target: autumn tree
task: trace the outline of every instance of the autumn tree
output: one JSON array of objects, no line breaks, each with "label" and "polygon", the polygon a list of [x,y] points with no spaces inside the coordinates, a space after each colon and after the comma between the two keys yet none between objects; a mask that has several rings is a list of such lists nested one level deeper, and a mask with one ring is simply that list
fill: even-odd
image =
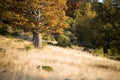
[{"label": "autumn tree", "polygon": [[[33,26],[36,31],[34,31],[38,33],[41,32],[39,33],[43,32],[42,33],[41,37],[44,33],[44,35],[50,35],[56,33],[62,33],[64,28],[68,27],[67,23],[66,22],[65,9],[66,11],[66,0],[54,0],[50,1],[46,0],[20,0],[22,1],[16,0],[5,0],[7,1],[2,1],[2,2],[7,5],[6,6],[5,10],[3,10],[1,9],[5,6],[2,5],[0,10],[3,12],[0,14],[5,14],[0,17],[2,17],[1,19],[5,18],[3,19],[5,20],[6,18],[8,22],[13,23],[10,25],[16,26],[14,25],[17,25],[19,30],[22,27],[19,27],[19,26],[21,26],[24,28],[22,29],[27,28],[25,29],[29,31],[33,28],[30,26]],[[27,24],[33,24],[28,27],[24,26],[25,25]]]},{"label": "autumn tree", "polygon": [[[23,15],[17,13],[14,11],[15,5],[14,1],[10,0],[0,0],[0,21],[2,34],[6,34],[7,33],[11,34],[11,32],[15,31],[18,27],[16,26],[20,26],[19,29],[21,29],[21,26],[25,24],[26,24],[26,23],[28,20],[22,16]],[[14,4],[14,8],[13,6]],[[3,29],[5,30],[2,30]]]},{"label": "autumn tree", "polygon": [[39,2],[42,4],[41,13],[42,13],[41,17],[42,19],[40,24],[40,28],[44,35],[49,35],[57,33],[62,33],[65,27],[66,29],[68,26],[66,22],[65,9],[66,11],[66,0],[61,0],[57,1],[59,0],[55,0],[49,1],[43,0]]}]

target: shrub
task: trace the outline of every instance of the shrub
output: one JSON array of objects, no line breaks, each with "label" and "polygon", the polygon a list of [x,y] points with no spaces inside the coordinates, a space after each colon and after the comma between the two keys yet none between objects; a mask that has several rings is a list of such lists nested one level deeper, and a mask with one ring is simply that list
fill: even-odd
[{"label": "shrub", "polygon": [[16,40],[16,42],[24,42],[24,40],[23,39],[20,39]]},{"label": "shrub", "polygon": [[57,42],[58,40],[58,45],[65,47],[69,45],[70,45],[70,40],[68,36],[61,34],[59,36],[58,34],[58,38]]},{"label": "shrub", "polygon": [[43,41],[42,43],[42,47],[43,47],[47,46],[47,42]]},{"label": "shrub", "polygon": [[5,35],[6,35],[10,32],[8,31],[10,26],[6,24],[0,24],[0,34]]},{"label": "shrub", "polygon": [[42,66],[42,69],[48,72],[49,72],[53,71],[52,67],[48,66]]},{"label": "shrub", "polygon": [[31,45],[25,45],[25,50],[29,50],[33,48],[32,47]]},{"label": "shrub", "polygon": [[44,38],[44,40],[50,40],[51,42],[51,37],[50,36],[46,36],[42,38]]},{"label": "shrub", "polygon": [[15,36],[17,36],[15,37],[19,36],[19,33],[16,31],[14,32],[10,35]]}]

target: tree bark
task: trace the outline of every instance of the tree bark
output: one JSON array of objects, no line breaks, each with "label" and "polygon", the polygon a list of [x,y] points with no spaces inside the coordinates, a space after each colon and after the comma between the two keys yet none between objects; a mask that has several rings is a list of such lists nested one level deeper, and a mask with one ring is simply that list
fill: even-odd
[{"label": "tree bark", "polygon": [[37,33],[33,33],[33,43],[35,48],[38,48],[38,34]]},{"label": "tree bark", "polygon": [[42,48],[42,35],[38,27],[38,26],[35,28],[33,28],[33,33],[32,31],[33,35],[33,43],[35,48]]},{"label": "tree bark", "polygon": [[108,46],[104,46],[103,48],[103,52],[104,54],[108,54]]},{"label": "tree bark", "polygon": [[104,54],[108,54],[109,45],[108,41],[107,44],[105,44],[103,48],[103,52]]},{"label": "tree bark", "polygon": [[40,32],[38,36],[39,38],[39,43],[38,41],[39,45],[38,43],[39,48],[42,48],[42,34]]},{"label": "tree bark", "polygon": [[33,34],[33,39],[34,47],[37,48],[42,48],[42,34],[40,33],[37,33]]},{"label": "tree bark", "polygon": [[0,14],[0,25],[2,22],[2,11]]}]

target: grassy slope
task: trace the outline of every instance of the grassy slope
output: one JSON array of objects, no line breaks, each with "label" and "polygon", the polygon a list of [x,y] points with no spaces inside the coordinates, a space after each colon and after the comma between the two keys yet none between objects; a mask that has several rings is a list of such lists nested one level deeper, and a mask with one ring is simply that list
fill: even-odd
[{"label": "grassy slope", "polygon": [[[18,39],[10,39],[0,36],[0,80],[63,80],[67,79],[74,80],[119,80],[120,72],[120,62],[104,58],[96,57],[92,56],[92,55],[85,52],[83,52],[79,50],[75,50],[67,48],[64,48],[52,46],[48,46],[42,49],[32,49],[27,51],[26,46],[31,46],[32,43]],[[49,66],[54,70],[50,72],[49,72],[42,69],[42,66]]]}]

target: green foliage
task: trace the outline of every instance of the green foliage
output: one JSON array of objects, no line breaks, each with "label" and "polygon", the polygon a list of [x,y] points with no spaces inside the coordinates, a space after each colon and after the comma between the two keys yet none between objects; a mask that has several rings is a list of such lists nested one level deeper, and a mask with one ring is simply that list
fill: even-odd
[{"label": "green foliage", "polygon": [[69,45],[70,45],[70,40],[68,36],[61,34],[59,35],[58,36],[58,41],[57,39],[58,45],[65,47]]},{"label": "green foliage", "polygon": [[[98,3],[93,5],[94,9],[96,10],[97,16],[91,21],[93,21],[92,25],[93,24],[95,25],[93,25],[96,32],[99,32],[96,34],[100,36],[99,37],[98,39],[97,37],[97,41],[99,42],[96,43],[100,43],[99,46],[101,45],[102,46],[108,46],[109,48],[109,50],[110,48],[113,54],[119,53],[118,54],[120,53],[120,44],[119,40],[120,42],[120,35],[119,37],[120,30],[120,26],[119,28],[120,24],[120,13],[116,6],[111,3],[110,0],[105,0],[105,4],[98,4]],[[98,23],[96,24],[93,23]],[[100,35],[98,34],[102,34]]]},{"label": "green foliage", "polygon": [[[92,30],[90,22],[91,22],[91,20],[95,17],[95,13],[92,9],[91,11],[91,4],[89,2],[85,2],[87,3],[84,3],[84,5],[80,7],[81,10],[76,10],[76,15],[75,13],[76,19],[75,17],[73,25],[75,33],[75,34],[77,37],[79,44],[80,45],[85,47],[89,47],[92,48],[96,46],[92,44],[94,43],[92,42],[96,42],[95,41],[93,38],[94,34]],[[82,10],[82,12],[80,11]]]},{"label": "green foliage", "polygon": [[104,57],[103,50],[102,48],[97,48],[99,49],[95,49],[93,55],[95,56],[99,56]]},{"label": "green foliage", "polygon": [[53,68],[49,66],[42,66],[42,69],[48,72],[54,71],[53,70]]},{"label": "green foliage", "polygon": [[15,37],[19,36],[19,33],[16,31],[10,34],[13,36],[17,36]]},{"label": "green foliage", "polygon": [[51,37],[49,36],[45,36],[44,39],[47,40],[51,40]]},{"label": "green foliage", "polygon": [[25,50],[27,50],[27,51],[33,48],[32,47],[31,45],[25,45]]},{"label": "green foliage", "polygon": [[[108,55],[113,54],[120,54],[120,22],[120,12],[117,6],[118,6],[119,3],[118,0],[116,4],[112,4],[111,0],[105,0],[104,4],[100,3],[96,3],[90,4],[89,2],[85,2],[76,0],[72,1],[72,0],[70,1],[68,0],[68,11],[67,15],[73,18],[71,19],[69,19],[68,22],[74,29],[74,31],[79,43],[79,45],[86,47],[97,49],[98,48],[104,47],[105,48],[106,46],[109,51],[108,50]],[[102,53],[104,52],[99,52],[98,55]],[[103,51],[103,49],[100,50]],[[73,5],[76,4],[78,5]],[[98,52],[97,50],[96,52]],[[79,2],[76,2],[77,1]]]},{"label": "green foliage", "polygon": [[42,39],[49,41],[54,41],[56,39],[51,35],[46,35],[42,37],[44,38]]},{"label": "green foliage", "polygon": [[104,54],[103,52],[103,48],[97,48],[99,49],[95,49],[93,55],[96,56],[106,57],[111,59],[120,61],[120,54],[119,54],[116,52],[112,53],[114,52],[110,49],[108,50],[108,54]]},{"label": "green foliage", "polygon": [[11,27],[7,24],[0,24],[0,34],[5,35],[9,34],[9,27]]},{"label": "green foliage", "polygon": [[46,47],[47,46],[47,42],[43,41],[42,42],[42,47]]},{"label": "green foliage", "polygon": [[16,40],[16,42],[24,42],[24,40],[23,39],[20,39]]},{"label": "green foliage", "polygon": [[[76,33],[77,39],[79,40],[79,44],[86,47],[91,47],[91,36],[87,36],[90,34],[92,35],[91,30],[89,25],[88,27],[88,24],[89,20],[85,21],[87,20],[84,20],[86,18],[84,17],[80,19],[82,20],[78,22],[80,23],[76,22],[78,23],[75,24],[74,25]],[[83,22],[85,23],[82,23]],[[84,18],[84,19],[83,19],[83,18]]]},{"label": "green foliage", "polygon": [[118,56],[106,56],[111,59],[120,61],[120,55]]}]

